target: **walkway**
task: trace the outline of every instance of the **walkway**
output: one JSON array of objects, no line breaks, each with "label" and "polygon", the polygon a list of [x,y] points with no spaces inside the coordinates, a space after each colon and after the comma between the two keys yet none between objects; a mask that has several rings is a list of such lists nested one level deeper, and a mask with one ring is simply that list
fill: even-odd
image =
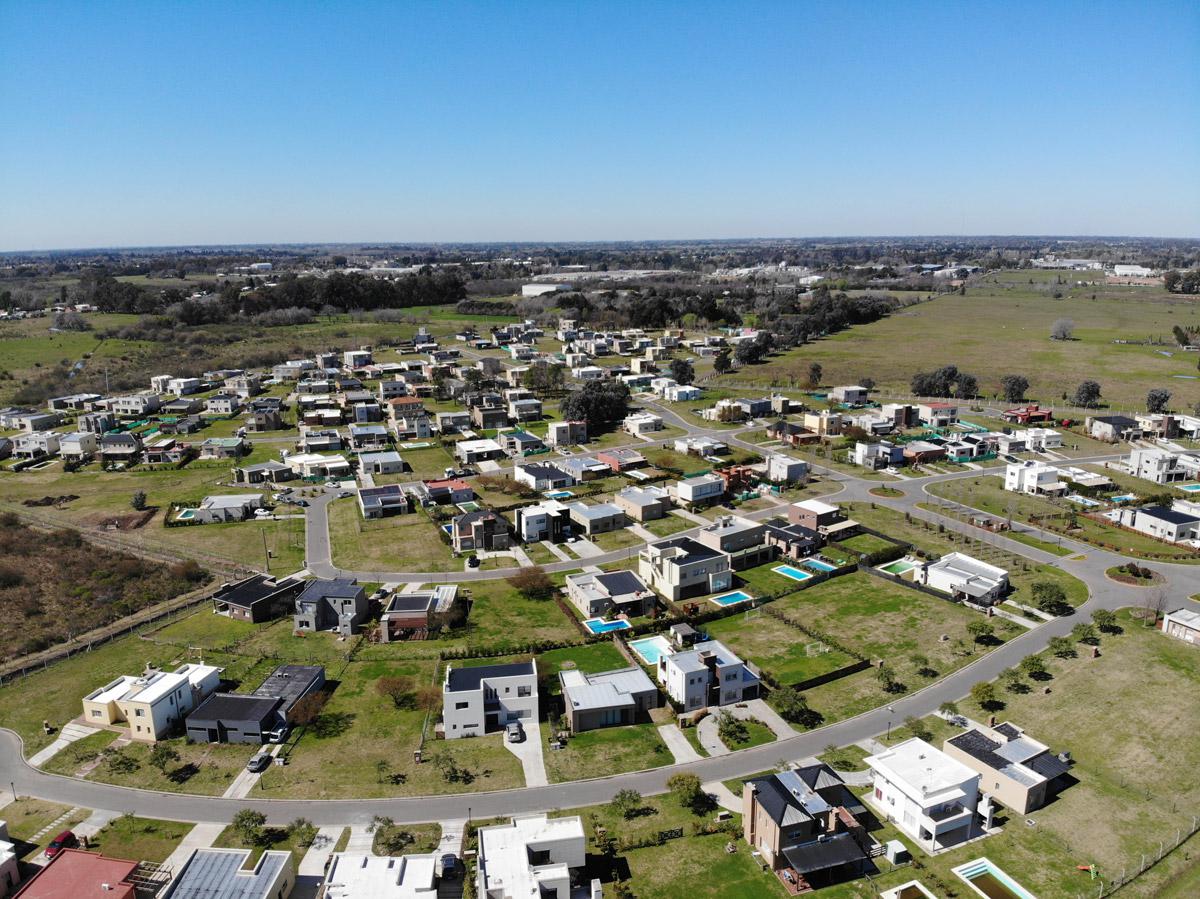
[{"label": "walkway", "polygon": [[345,828],[335,825],[320,828],[313,842],[298,865],[296,883],[292,893],[292,899],[314,899],[319,891],[335,847]]},{"label": "walkway", "polygon": [[193,827],[171,854],[164,862],[164,868],[172,874],[177,873],[191,856],[192,852],[196,849],[212,847],[218,837],[225,827],[223,823],[201,823]]},{"label": "walkway", "polygon": [[78,722],[72,721],[63,726],[56,739],[29,759],[29,763],[35,767],[39,767],[47,762],[59,752],[75,742],[99,732],[99,729],[88,726]]},{"label": "walkway", "polygon": [[525,727],[525,737],[519,742],[511,742],[505,737],[503,744],[506,749],[519,759],[522,765],[526,787],[545,786],[549,783],[545,770],[544,759],[540,729],[536,724],[530,727]]},{"label": "walkway", "polygon": [[659,735],[672,753],[676,764],[685,764],[695,761],[699,761],[702,757],[687,739],[677,724],[668,724],[657,728]]}]

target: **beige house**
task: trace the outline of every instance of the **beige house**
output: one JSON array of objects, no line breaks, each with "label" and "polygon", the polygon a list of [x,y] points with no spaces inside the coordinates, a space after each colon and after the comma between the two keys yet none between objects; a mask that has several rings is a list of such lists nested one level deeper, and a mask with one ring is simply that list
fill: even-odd
[{"label": "beige house", "polygon": [[1043,806],[1053,791],[1055,781],[1069,770],[1069,763],[1065,758],[1053,754],[1047,746],[1027,736],[1023,730],[1008,722],[991,727],[974,727],[945,741],[942,752],[978,773],[981,777],[980,790],[1015,813],[1026,814]]},{"label": "beige house", "polygon": [[181,727],[187,714],[219,687],[222,669],[210,665],[187,663],[173,672],[150,671],[140,676],[123,675],[85,696],[82,700],[84,721],[95,726],[105,726],[123,723],[128,725],[131,739],[147,742],[154,742],[167,736]]}]

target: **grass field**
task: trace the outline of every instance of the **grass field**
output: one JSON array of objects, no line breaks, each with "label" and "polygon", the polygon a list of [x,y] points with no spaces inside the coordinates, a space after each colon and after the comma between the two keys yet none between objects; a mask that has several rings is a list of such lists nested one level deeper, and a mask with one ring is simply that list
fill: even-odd
[{"label": "grass field", "polygon": [[[872,377],[882,392],[908,393],[911,375],[949,363],[978,376],[983,395],[998,393],[1000,377],[1010,373],[1022,374],[1030,380],[1029,397],[1048,403],[1061,402],[1063,390],[1070,392],[1084,378],[1100,382],[1105,400],[1116,409],[1143,409],[1149,388],[1172,388],[1178,400],[1194,392],[1194,383],[1174,376],[1196,376],[1196,354],[1177,352],[1173,345],[1158,347],[1112,342],[1164,337],[1171,343],[1172,326],[1200,327],[1200,305],[1157,288],[1114,286],[1059,287],[1027,281],[1038,273],[1016,272],[991,276],[968,287],[965,297],[951,293],[903,310],[874,324],[856,327],[772,358],[766,366],[751,366],[717,380],[722,385],[751,382],[803,383],[811,362],[822,364],[825,384],[856,383]],[[1052,341],[1049,337],[1052,324],[1061,317],[1075,321],[1074,341]],[[1053,299],[1054,289],[1064,292],[1063,299]]]},{"label": "grass field", "polygon": [[350,499],[331,502],[328,507],[330,537],[335,565],[351,569],[395,570],[440,572],[463,570],[463,561],[453,557],[450,547],[442,541],[437,532],[437,527],[424,513],[390,516],[382,519],[364,520],[355,501]]},{"label": "grass field", "polygon": [[603,776],[672,764],[673,757],[652,723],[600,728],[574,735],[560,751],[545,747],[543,753],[548,779],[553,783]]},{"label": "grass field", "polygon": [[192,824],[143,818],[127,814],[113,820],[90,839],[90,848],[110,857],[159,863],[164,861],[192,828]]},{"label": "grass field", "polygon": [[852,658],[837,650],[809,654],[808,645],[814,641],[784,623],[760,613],[756,618],[748,619],[743,615],[734,615],[706,624],[703,629],[712,637],[721,641],[743,658],[752,661],[783,684],[793,684],[828,673],[852,662]]}]

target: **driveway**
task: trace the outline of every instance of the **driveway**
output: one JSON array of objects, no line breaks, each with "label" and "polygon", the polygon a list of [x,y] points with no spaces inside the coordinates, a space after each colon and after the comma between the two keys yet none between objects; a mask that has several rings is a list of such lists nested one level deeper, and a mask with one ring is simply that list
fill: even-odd
[{"label": "driveway", "polygon": [[545,772],[543,751],[540,728],[535,725],[525,727],[525,737],[521,742],[509,742],[506,737],[502,745],[521,761],[526,787],[545,786],[549,783]]},{"label": "driveway", "polygon": [[657,728],[658,733],[672,753],[676,764],[684,764],[695,761],[699,761],[702,757],[690,743],[677,725],[669,724]]}]

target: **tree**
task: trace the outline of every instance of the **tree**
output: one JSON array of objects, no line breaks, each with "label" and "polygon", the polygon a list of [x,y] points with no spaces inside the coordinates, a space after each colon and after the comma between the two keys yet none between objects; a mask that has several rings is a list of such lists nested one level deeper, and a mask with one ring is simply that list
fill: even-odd
[{"label": "tree", "polygon": [[904,723],[912,737],[927,741],[933,738],[932,732],[922,720],[910,715],[906,717]]},{"label": "tree", "polygon": [[973,685],[970,690],[970,694],[973,701],[983,709],[987,711],[994,710],[998,705],[997,699],[994,687],[990,682],[982,681]]},{"label": "tree", "polygon": [[294,844],[299,847],[306,848],[312,845],[317,834],[317,829],[309,819],[299,817],[289,823],[286,829]]},{"label": "tree", "polygon": [[1161,413],[1166,411],[1172,395],[1170,390],[1163,388],[1154,388],[1149,391],[1147,395],[1146,404],[1148,412],[1153,413]]},{"label": "tree", "polygon": [[523,568],[506,579],[507,583],[527,598],[541,600],[551,598],[555,589],[555,584],[540,565],[527,568]]},{"label": "tree", "polygon": [[876,668],[875,675],[876,679],[885,692],[895,692],[898,686],[893,669],[885,663],[880,665]]},{"label": "tree", "polygon": [[1021,670],[1029,677],[1035,680],[1039,680],[1045,677],[1047,670],[1043,659],[1037,655],[1030,655],[1021,660],[1020,666]]},{"label": "tree", "polygon": [[957,706],[953,701],[943,702],[939,707],[938,710],[942,715],[947,717],[952,716],[956,716],[960,713]]},{"label": "tree", "polygon": [[910,386],[913,393],[919,396],[947,397],[956,396],[962,398],[972,397],[978,393],[978,383],[975,376],[959,371],[956,365],[946,365],[936,370],[916,373],[911,379]]},{"label": "tree", "polygon": [[137,511],[141,511],[145,510],[147,503],[147,496],[145,492],[146,491],[138,490],[131,495],[130,504],[133,509]]},{"label": "tree", "polygon": [[243,808],[234,815],[231,825],[235,833],[244,845],[251,846],[256,845],[262,840],[266,823],[266,817],[263,813],[247,808]]},{"label": "tree", "polygon": [[701,814],[708,808],[710,801],[706,794],[702,791],[700,778],[693,774],[684,772],[673,775],[666,782],[668,789],[682,807],[691,811],[696,814]]},{"label": "tree", "polygon": [[152,766],[165,775],[168,767],[180,760],[180,755],[176,749],[168,743],[162,742],[156,742],[150,753],[149,759]]},{"label": "tree", "polygon": [[640,812],[643,806],[643,796],[635,789],[621,789],[609,803],[609,809],[615,814],[627,820],[636,817]]},{"label": "tree", "polygon": [[813,362],[809,365],[808,374],[808,385],[813,388],[819,387],[822,381],[823,372],[823,368],[819,362]]},{"label": "tree", "polygon": [[909,656],[909,660],[914,666],[918,675],[927,678],[935,677],[938,672],[932,666],[928,657],[921,654],[914,654]]},{"label": "tree", "polygon": [[730,352],[727,348],[721,350],[714,358],[714,371],[718,374],[722,374],[726,373],[732,369],[732,364],[730,356]]},{"label": "tree", "polygon": [[757,341],[743,341],[737,345],[734,351],[734,356],[738,363],[742,365],[760,364],[766,354]]},{"label": "tree", "polygon": [[695,377],[694,366],[691,360],[683,359],[673,359],[670,364],[669,368],[671,377],[678,383],[684,385],[689,385],[693,383]]},{"label": "tree", "polygon": [[1048,648],[1052,654],[1059,658],[1070,658],[1077,654],[1073,643],[1069,638],[1056,636],[1051,638],[1048,642]]},{"label": "tree", "polygon": [[413,678],[405,676],[383,676],[376,681],[375,688],[379,694],[390,699],[397,709],[411,709],[415,707],[415,692]]},{"label": "tree", "polygon": [[1009,668],[1000,672],[997,678],[1007,691],[1012,692],[1025,692],[1025,686],[1021,676],[1021,672],[1014,668]]},{"label": "tree", "polygon": [[1038,581],[1031,586],[1031,593],[1035,606],[1044,613],[1059,616],[1070,613],[1072,608],[1067,600],[1066,593],[1060,584],[1052,581]]},{"label": "tree", "polygon": [[972,399],[978,395],[978,381],[976,376],[961,372],[955,390],[955,396],[961,399]]},{"label": "tree", "polygon": [[1072,340],[1075,325],[1072,319],[1066,318],[1060,318],[1054,322],[1051,328],[1051,338],[1055,340]]},{"label": "tree", "polygon": [[726,746],[748,742],[749,738],[749,731],[746,723],[722,708],[717,714],[718,728],[718,736]]},{"label": "tree", "polygon": [[1119,632],[1119,627],[1117,624],[1117,616],[1114,611],[1106,609],[1099,609],[1094,612],[1092,617],[1094,625],[1103,633],[1113,634]]},{"label": "tree", "polygon": [[985,642],[990,638],[994,636],[994,627],[991,622],[984,619],[974,619],[967,623],[967,630],[976,644]]},{"label": "tree", "polygon": [[1024,401],[1026,392],[1029,387],[1029,380],[1020,374],[1009,374],[1001,377],[1001,384],[1004,400],[1009,403],[1016,403]]},{"label": "tree", "polygon": [[1077,642],[1092,645],[1098,645],[1099,641],[1099,636],[1094,625],[1087,623],[1081,622],[1074,625],[1071,632],[1072,638]]},{"label": "tree", "polygon": [[585,420],[590,429],[599,432],[607,424],[624,417],[629,396],[629,390],[625,383],[617,379],[606,379],[595,381],[589,381],[579,390],[572,392],[561,401],[560,411],[564,420]]},{"label": "tree", "polygon": [[1101,388],[1098,382],[1089,379],[1081,382],[1074,391],[1071,401],[1074,405],[1085,408],[1092,408],[1098,405],[1101,395]]},{"label": "tree", "polygon": [[375,767],[377,779],[377,783],[385,783],[390,779],[391,771],[391,766],[389,762],[383,758],[375,762]]},{"label": "tree", "polygon": [[785,688],[772,692],[770,699],[770,705],[788,722],[810,727],[815,714],[810,708],[803,694],[791,689]]},{"label": "tree", "polygon": [[114,773],[124,774],[128,774],[132,773],[140,768],[140,763],[133,757],[117,749],[111,749],[105,750],[105,764],[108,770]]}]

